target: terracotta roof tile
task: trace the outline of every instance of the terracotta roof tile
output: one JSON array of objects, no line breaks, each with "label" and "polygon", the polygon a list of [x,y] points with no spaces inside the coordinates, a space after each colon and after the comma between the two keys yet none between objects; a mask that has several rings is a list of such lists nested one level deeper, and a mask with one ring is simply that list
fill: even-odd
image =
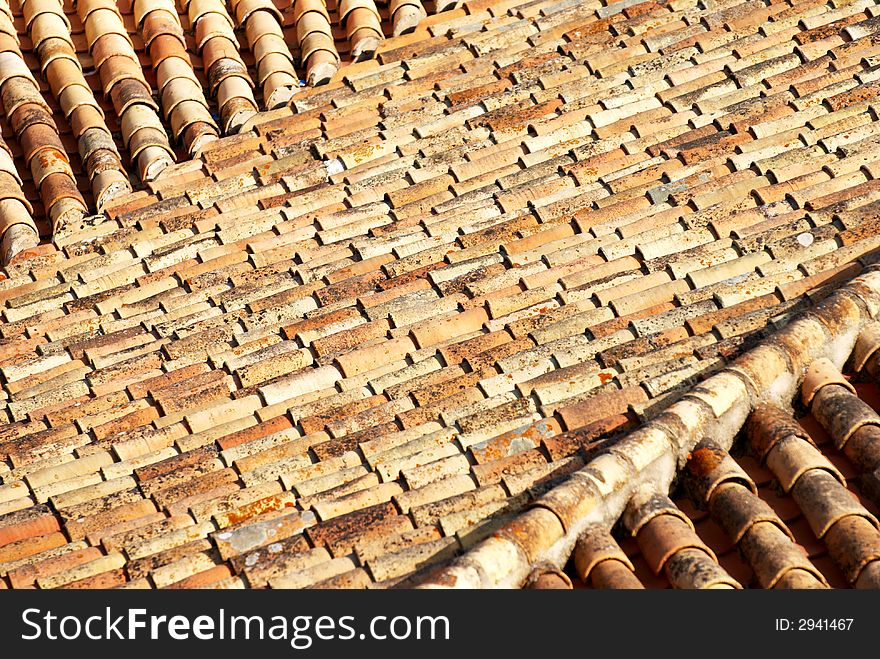
[{"label": "terracotta roof tile", "polygon": [[[807,367],[858,315],[874,309],[875,103],[873,12],[864,6],[751,2],[682,8],[652,3],[588,5],[487,0],[457,8],[402,2],[296,3],[285,12],[265,1],[167,3],[81,3],[69,14],[54,0],[37,16],[28,0],[8,33],[7,76],[0,81],[9,126],[0,158],[0,233],[5,232],[3,302],[0,522],[9,537],[0,554],[12,587],[391,587],[435,581],[458,553],[516,543],[480,575],[504,574],[507,556],[539,556],[581,513],[579,506],[641,476],[660,451],[672,451],[689,474],[707,420],[770,401],[785,408],[795,394],[779,369]],[[752,416],[768,418],[753,458],[738,454],[722,432],[712,495],[683,483],[676,500],[637,530],[637,547],[608,535],[623,507],[580,539],[574,562],[601,537],[610,554],[581,573],[518,566],[537,585],[586,581],[590,587],[689,586],[816,587],[875,583],[875,416],[870,390],[831,384],[820,388],[801,427],[759,405]],[[54,247],[32,247],[49,222],[55,226]],[[876,366],[872,351],[857,368],[869,380]],[[858,479],[861,504],[846,493]]]}]

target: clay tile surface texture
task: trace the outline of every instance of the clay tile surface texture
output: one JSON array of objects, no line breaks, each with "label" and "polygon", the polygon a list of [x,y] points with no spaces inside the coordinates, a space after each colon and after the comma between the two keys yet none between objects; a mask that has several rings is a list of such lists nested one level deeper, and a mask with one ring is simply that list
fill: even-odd
[{"label": "clay tile surface texture", "polygon": [[0,0],[0,588],[300,588],[880,588],[880,63],[880,12],[871,0],[773,2],[508,0],[449,2],[347,0],[134,0]]}]

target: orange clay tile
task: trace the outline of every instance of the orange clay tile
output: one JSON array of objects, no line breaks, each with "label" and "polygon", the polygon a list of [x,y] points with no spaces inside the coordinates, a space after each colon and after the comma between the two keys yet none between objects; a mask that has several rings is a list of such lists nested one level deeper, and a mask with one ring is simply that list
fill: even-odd
[{"label": "orange clay tile", "polygon": [[[8,126],[0,146],[0,399],[0,557],[4,587],[371,587],[375,586],[782,587],[878,585],[876,410],[874,354],[849,361],[845,346],[869,344],[880,291],[876,276],[878,151],[875,10],[820,1],[718,5],[524,3],[511,0],[447,3],[298,0],[285,10],[269,0],[116,2],[81,0],[75,9],[29,0],[0,13],[0,91]],[[718,445],[720,483],[689,482],[694,442],[709,434]],[[758,433],[753,447],[734,440],[747,411],[746,435]],[[805,373],[812,396],[793,405]],[[578,573],[597,546],[603,560]],[[546,548],[573,547],[574,562]]]}]

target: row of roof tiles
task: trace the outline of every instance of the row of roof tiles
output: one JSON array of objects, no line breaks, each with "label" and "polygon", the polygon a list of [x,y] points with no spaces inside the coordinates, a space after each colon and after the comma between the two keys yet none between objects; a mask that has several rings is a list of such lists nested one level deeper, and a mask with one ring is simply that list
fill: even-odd
[{"label": "row of roof tiles", "polygon": [[[620,544],[600,528],[582,535],[574,553],[571,575],[549,571],[542,583],[550,587],[585,585],[600,588],[685,587],[717,588],[721,587],[806,588],[877,587],[878,551],[876,470],[878,445],[867,438],[876,431],[877,412],[857,397],[851,383],[838,375],[822,381],[822,399],[836,398],[860,409],[860,419],[851,414],[836,415],[837,428],[828,423],[829,403],[816,401],[812,412],[823,420],[821,426],[811,414],[796,422],[784,411],[770,404],[757,407],[748,420],[743,445],[736,444],[737,459],[707,438],[696,447],[682,472],[682,491],[687,494],[675,503],[658,494],[633,500],[624,516]],[[877,404],[877,389],[872,382],[858,382],[860,394]],[[848,429],[864,421],[851,445],[839,431],[846,424]],[[826,362],[819,362],[811,373],[837,371]]]},{"label": "row of roof tiles", "polygon": [[[876,9],[867,3],[668,3],[474,2],[429,18],[414,32],[376,46],[376,59],[346,66],[327,86],[299,91],[288,106],[251,116],[236,135],[204,143],[195,159],[166,167],[146,188],[107,201],[104,216],[13,259],[0,286],[3,307],[2,508],[7,585],[70,585],[369,586],[414,583],[419,571],[479,544],[558,484],[613,448],[624,433],[664,412],[692,384],[716,372],[876,262]],[[541,505],[530,513],[553,527],[551,510]]]},{"label": "row of roof tiles", "polygon": [[[170,0],[119,3],[102,0],[85,0],[70,6],[58,1],[0,2],[0,56],[3,62],[0,89],[12,144],[1,146],[13,158],[3,171],[17,180],[4,181],[0,236],[12,228],[4,251],[6,259],[34,244],[38,233],[55,235],[80,225],[84,215],[103,209],[108,200],[132,190],[132,182],[150,181],[180,156],[191,156],[220,135],[232,134],[259,109],[282,107],[302,84],[293,64],[301,62],[304,81],[323,85],[336,73],[340,60],[337,36],[351,44],[342,52],[354,59],[370,56],[385,36],[409,31],[426,12],[418,0],[391,6],[384,29],[381,14],[372,0],[357,0],[327,7],[323,0],[276,6],[269,0],[247,0],[231,3],[199,1],[176,4]],[[30,184],[36,188],[48,225],[42,228],[34,221],[34,200],[26,193]],[[70,135],[74,147],[63,145],[60,135]],[[78,181],[80,168],[88,183]]]}]

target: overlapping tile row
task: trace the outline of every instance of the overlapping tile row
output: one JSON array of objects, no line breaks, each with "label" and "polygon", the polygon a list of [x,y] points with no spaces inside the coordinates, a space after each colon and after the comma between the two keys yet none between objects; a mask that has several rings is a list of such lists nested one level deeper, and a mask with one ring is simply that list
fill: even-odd
[{"label": "overlapping tile row", "polygon": [[171,0],[154,1],[138,0],[134,5],[134,17],[156,73],[156,85],[165,121],[170,123],[171,133],[175,140],[183,146],[189,156],[195,155],[202,145],[219,137],[219,129],[212,115],[187,49],[185,34],[176,7]]},{"label": "overlapping tile row", "polygon": [[[602,531],[586,532],[575,548],[572,585],[598,588],[745,587],[814,589],[818,588],[877,587],[878,543],[876,496],[852,459],[838,448],[837,435],[828,433],[812,414],[797,422],[782,409],[768,405],[756,408],[749,419],[735,458],[708,439],[701,441],[682,471],[682,498],[675,503],[658,496],[629,510],[623,519],[626,527],[617,540]],[[679,569],[675,562],[686,549],[713,569]],[[873,408],[859,398],[853,385],[838,373],[836,379],[875,421],[880,420]],[[876,406],[880,401],[876,385],[854,380],[860,394]],[[633,532],[633,522],[644,509],[650,510],[653,535],[643,525]],[[718,579],[719,571],[728,578]]]},{"label": "overlapping tile row", "polygon": [[[81,204],[88,214],[101,211],[108,198],[131,191],[131,184],[150,180],[168,164],[194,156],[203,144],[223,134],[231,134],[258,109],[277,108],[287,103],[307,77],[301,61],[292,4],[286,0],[221,3],[176,3],[171,0],[127,0],[84,3],[11,0],[3,4],[2,52],[11,87],[25,94],[27,76],[43,94],[31,94],[29,104],[44,105],[46,116],[39,120],[28,110],[31,124],[54,128],[70,163],[64,180],[55,176],[43,185],[32,176],[24,142],[15,127],[2,129],[39,232],[46,239],[58,232],[60,216],[68,217],[65,226],[76,223],[74,207]],[[353,57],[337,2],[324,9],[334,28],[326,33],[336,62]],[[369,27],[377,29],[379,38],[393,33],[392,12],[374,8]],[[32,246],[18,208],[12,254]],[[398,28],[411,30],[414,7],[408,5]],[[76,200],[73,187],[63,180],[73,181],[83,201]],[[358,6],[353,14],[362,17],[364,8]],[[352,27],[352,37],[366,33]],[[52,203],[60,205],[50,217]],[[325,82],[329,76],[311,82]]]},{"label": "overlapping tile row", "polygon": [[70,23],[60,2],[34,2],[28,0],[21,5],[32,46],[40,61],[40,69],[48,84],[53,97],[59,104],[78,146],[78,154],[90,183],[96,209],[100,211],[108,200],[131,191],[132,187],[110,130],[107,126],[103,109],[96,99],[84,75],[70,31]]},{"label": "overlapping tile row", "polygon": [[197,52],[202,57],[211,95],[216,98],[224,133],[236,132],[239,126],[257,113],[257,103],[252,91],[253,82],[239,53],[239,48],[234,32],[234,23],[226,10],[224,1],[216,0],[210,2],[199,1],[186,3],[190,23],[195,31]]},{"label": "overlapping tile row", "polygon": [[[424,20],[416,31],[378,43],[375,59],[345,66],[322,88],[300,90],[286,107],[251,116],[236,135],[205,143],[196,159],[167,167],[147,188],[109,202],[105,221],[56,240],[6,268],[0,371],[3,377],[1,571],[7,586],[376,587],[413,584],[503,527],[538,534],[561,525],[545,496],[572,474],[626,450],[619,440],[641,423],[663,417],[679,396],[806,312],[820,314],[840,284],[871,268],[879,242],[876,220],[876,9],[869,3],[671,3],[510,2],[474,2]],[[645,499],[623,516],[648,562],[676,585],[743,585],[742,579],[667,500]],[[770,518],[738,539],[739,546],[791,540]],[[755,503],[751,480],[734,481],[701,503],[724,514],[727,491]],[[566,582],[567,575],[547,569],[534,583]],[[628,580],[616,560],[603,580]],[[832,580],[799,564],[797,577]],[[597,551],[615,551],[601,528]]]},{"label": "overlapping tile row", "polygon": [[[871,465],[876,463],[869,427],[878,422],[876,387],[865,391],[873,400],[870,405],[860,400],[850,382],[836,369],[845,363],[860,371],[876,347],[876,320],[880,312],[880,270],[873,266],[712,376],[686,391],[681,398],[543,495],[530,508],[454,562],[425,577],[423,586],[437,588],[526,584],[535,587],[565,587],[572,583],[560,570],[570,551],[575,553],[574,568],[591,580],[590,567],[610,559],[592,584],[601,587],[638,587],[634,564],[620,558],[620,549],[608,540],[608,530],[619,521],[623,531],[639,536],[656,518],[664,523],[649,533],[641,548],[658,577],[662,569],[673,586],[693,588],[736,587],[706,561],[712,554],[688,526],[688,519],[671,505],[666,494],[678,478],[697,507],[706,506],[753,567],[761,583],[783,588],[822,588],[821,577],[775,529],[761,522],[771,522],[786,530],[768,507],[754,495],[756,489],[726,452],[735,446],[743,425],[751,452],[773,472],[775,490],[790,493],[794,503],[803,511],[813,538],[825,543],[832,563],[851,585],[861,588],[878,588],[878,526],[869,501],[876,502]],[[800,387],[802,397],[844,453],[833,463],[817,450],[803,428],[782,408],[790,405]],[[855,489],[868,499],[862,501],[851,486],[849,492],[842,470],[852,473],[854,465],[860,472]],[[740,565],[730,560],[724,569]]]},{"label": "overlapping tile row", "polygon": [[[19,46],[17,33],[12,23],[12,14],[7,2],[0,3],[0,12],[3,16],[2,30],[4,45],[0,58],[0,95],[6,120],[20,147],[23,164],[30,173],[54,230],[79,221],[86,210],[85,203],[77,188],[73,173],[50,110],[39,91],[39,84],[25,62]],[[19,231],[26,225],[29,230],[37,228],[23,220],[24,214],[19,207],[16,212],[8,211],[11,217],[18,215],[19,221],[11,220],[4,230],[4,236],[8,230]],[[39,29],[49,16],[47,11],[41,13],[31,8],[25,17],[26,23]],[[7,183],[5,197],[10,200],[19,190],[17,184],[21,182],[21,175],[16,175],[17,181]],[[26,209],[29,214],[33,212],[33,206]],[[28,201],[22,196],[17,201]]]},{"label": "overlapping tile row", "polygon": [[274,109],[287,103],[299,86],[299,79],[294,69],[293,57],[285,42],[282,27],[284,20],[282,15],[270,0],[240,0],[232,5],[238,24],[244,28],[247,44],[254,57],[258,83],[262,86],[265,109]]},{"label": "overlapping tile row", "polygon": [[[399,36],[410,32],[415,29],[419,22],[427,16],[427,11],[420,0],[390,0],[388,4],[388,12],[392,27],[392,36]],[[436,7],[438,12],[442,9],[439,3]]]},{"label": "overlapping tile row", "polygon": [[13,256],[37,245],[39,240],[37,228],[32,216],[32,209],[21,187],[21,178],[16,170],[11,150],[0,136],[0,181],[2,181],[2,190],[0,200],[0,252],[4,261],[10,261]]},{"label": "overlapping tile row", "polygon": [[152,180],[169,165],[174,162],[175,157],[148,83],[116,3],[105,0],[82,0],[76,3],[78,15],[84,27],[90,53],[99,76],[104,96],[111,99],[118,118],[124,147],[128,152],[141,180],[146,181]]},{"label": "overlapping tile row", "polygon": [[[42,2],[26,0],[21,6],[32,48],[39,59],[40,71],[47,82],[53,98],[59,105],[77,143],[80,160],[90,182],[96,209],[101,210],[108,200],[133,190],[110,130],[106,123],[103,109],[96,99],[84,75],[71,34],[71,26],[60,1]],[[68,168],[69,179],[76,181],[72,169]],[[118,39],[118,35],[110,35],[111,42]],[[86,211],[84,199],[80,215]],[[44,206],[51,209],[44,199]],[[35,175],[34,182],[40,183]]]}]

